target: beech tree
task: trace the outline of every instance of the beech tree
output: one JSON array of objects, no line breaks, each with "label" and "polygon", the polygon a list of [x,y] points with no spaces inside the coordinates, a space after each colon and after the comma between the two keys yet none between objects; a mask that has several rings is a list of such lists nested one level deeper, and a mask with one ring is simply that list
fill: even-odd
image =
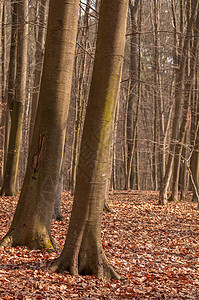
[{"label": "beech tree", "polygon": [[[125,178],[125,189],[130,189],[130,181],[132,166],[133,157],[134,153],[136,137],[138,120],[140,107],[140,97],[137,97],[137,83],[138,79],[137,64],[137,52],[138,48],[137,35],[137,16],[138,12],[139,0],[134,1],[134,6],[131,0],[129,2],[131,20],[132,34],[131,38],[130,63],[130,92],[128,101],[127,106],[127,130],[126,134],[127,138],[126,142],[127,144],[127,162]],[[137,99],[137,105],[135,117],[133,111],[133,104],[134,106]]]},{"label": "beech tree", "polygon": [[28,161],[27,169],[20,197],[11,226],[7,234],[1,241],[1,245],[8,246],[26,245],[32,248],[54,248],[50,232],[50,226],[53,213],[59,178],[65,138],[66,126],[70,95],[74,57],[76,40],[79,0],[70,0],[66,1],[60,0],[50,0],[49,13],[45,55],[38,106],[33,136]]},{"label": "beech tree", "polygon": [[[16,1],[17,23],[17,51],[16,60],[17,58],[15,89],[15,96],[13,102],[9,103],[10,107],[11,117],[11,124],[9,141],[7,157],[6,161],[4,177],[1,192],[2,195],[10,196],[16,194],[16,182],[17,172],[19,159],[21,136],[22,130],[23,114],[23,110],[25,101],[26,93],[26,85],[27,63],[28,32],[28,24],[27,20],[28,16],[28,1],[24,0],[22,4],[20,1]],[[10,53],[15,56],[15,53]]]},{"label": "beech tree", "polygon": [[64,248],[59,258],[55,261],[51,267],[53,271],[61,272],[68,269],[72,275],[83,274],[96,274],[98,277],[119,278],[119,276],[108,263],[102,247],[101,238],[101,219],[103,210],[110,165],[110,156],[112,140],[113,125],[122,69],[124,51],[128,0],[102,0],[100,9],[99,26],[97,38],[96,53],[89,97],[87,107],[80,150],[80,154],[78,166],[74,200],[71,217]]}]

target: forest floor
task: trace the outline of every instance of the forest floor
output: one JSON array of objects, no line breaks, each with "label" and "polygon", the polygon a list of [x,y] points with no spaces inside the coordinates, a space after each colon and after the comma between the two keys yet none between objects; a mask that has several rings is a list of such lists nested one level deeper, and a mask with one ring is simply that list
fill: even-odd
[{"label": "forest floor", "polygon": [[[121,276],[123,280],[113,280],[99,279],[94,276],[81,276],[71,277],[68,273],[58,274],[50,272],[48,268],[50,264],[60,253],[63,246],[70,216],[72,202],[72,198],[68,192],[63,193],[62,209],[66,222],[52,221],[52,234],[59,249],[50,253],[46,251],[31,250],[26,247],[6,248],[0,250],[0,299],[93,299],[199,299],[199,211],[196,204],[190,201],[190,197],[185,201],[177,203],[170,203],[164,207],[158,205],[158,193],[154,192],[122,191],[116,191],[110,196],[112,212],[103,214],[102,239],[104,249],[109,260],[116,270]],[[13,197],[1,197],[0,202],[0,239],[4,236],[9,228],[18,199]]]}]

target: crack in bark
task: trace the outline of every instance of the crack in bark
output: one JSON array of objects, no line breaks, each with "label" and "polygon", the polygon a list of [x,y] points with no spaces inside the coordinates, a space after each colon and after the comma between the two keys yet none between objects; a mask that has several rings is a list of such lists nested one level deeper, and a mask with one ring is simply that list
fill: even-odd
[{"label": "crack in bark", "polygon": [[[33,169],[34,174],[38,173],[39,170],[41,166],[43,166],[44,161],[44,157],[46,141],[46,136],[44,134],[40,134],[39,137],[38,151],[33,156],[31,168]],[[31,177],[34,179],[36,179],[36,177],[34,176]]]}]

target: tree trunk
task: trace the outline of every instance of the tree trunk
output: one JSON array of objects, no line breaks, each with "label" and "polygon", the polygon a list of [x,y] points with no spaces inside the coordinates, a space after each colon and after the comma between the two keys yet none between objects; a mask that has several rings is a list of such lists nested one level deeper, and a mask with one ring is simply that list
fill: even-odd
[{"label": "tree trunk", "polygon": [[[137,50],[138,46],[137,39],[137,16],[139,0],[135,0],[134,6],[131,0],[129,2],[131,18],[132,35],[131,36],[130,71],[130,93],[128,98],[127,111],[127,136],[126,140],[127,146],[127,163],[126,168],[125,185],[125,189],[130,189],[130,181],[132,166],[133,154],[134,156],[135,142],[136,134],[138,121],[140,106],[140,97],[137,98],[137,79],[138,81],[137,68]],[[136,110],[135,121],[133,115],[133,107],[136,100],[137,99],[137,105]]]},{"label": "tree trunk", "polygon": [[183,147],[182,155],[181,176],[181,197],[180,195],[181,200],[185,200],[187,188],[187,170],[188,172],[187,165],[187,161],[188,155],[187,155],[188,153],[186,145],[188,144],[188,140],[187,135],[186,133],[185,140],[185,145]]},{"label": "tree trunk", "polygon": [[38,30],[36,27],[35,40],[36,45],[35,60],[35,68],[34,72],[33,89],[32,103],[31,110],[30,130],[29,135],[29,146],[31,143],[36,115],[36,114],[38,102],[40,85],[41,78],[41,74],[43,62],[43,57],[45,41],[45,27],[47,16],[48,7],[49,1],[47,0],[42,0],[37,4],[39,5],[37,18],[39,19],[39,24],[37,24]]},{"label": "tree trunk", "polygon": [[154,78],[154,88],[153,92],[154,104],[154,133],[153,138],[154,136],[153,143],[153,180],[154,190],[156,191],[158,188],[158,157],[157,153],[158,147],[157,143],[158,141],[157,136],[158,118],[157,114],[158,110],[158,102],[162,102],[160,101],[162,100],[158,101],[160,97],[160,91],[159,80],[160,74],[159,70],[160,66],[160,57],[159,50],[160,46],[159,37],[159,10],[160,2],[156,0],[154,0],[153,3],[153,10],[154,18],[153,22],[154,38],[154,60],[153,64]]},{"label": "tree trunk", "polygon": [[79,62],[78,87],[78,89],[76,103],[76,112],[75,125],[74,138],[73,153],[72,163],[71,186],[71,194],[74,194],[76,179],[77,166],[81,139],[83,121],[85,114],[86,102],[84,91],[86,79],[86,72],[88,72],[87,67],[88,48],[89,44],[88,36],[89,30],[89,21],[90,1],[92,0],[87,0],[86,5],[85,12],[83,20],[83,24],[82,35],[80,36],[81,40],[80,40],[78,45],[84,50],[81,57],[80,56],[80,61],[76,60]]},{"label": "tree trunk", "polygon": [[76,41],[79,1],[70,0],[66,1],[58,0],[51,0],[50,3],[46,45],[43,71],[42,76],[40,93],[34,131],[28,161],[27,169],[20,197],[11,226],[7,234],[0,243],[4,246],[10,246],[25,245],[31,248],[53,248],[53,243],[51,238],[50,229],[51,221],[54,209],[54,203],[56,197],[64,146],[67,118],[70,96],[73,68],[74,57]]},{"label": "tree trunk", "polygon": [[64,221],[64,218],[61,211],[61,198],[63,189],[64,171],[65,167],[66,153],[66,139],[65,142],[63,156],[61,162],[61,168],[60,172],[58,185],[56,198],[54,206],[54,209],[53,218],[58,221]]},{"label": "tree trunk", "polygon": [[20,148],[21,137],[22,131],[23,113],[23,109],[25,101],[26,95],[26,85],[27,63],[27,58],[28,36],[28,25],[27,21],[28,13],[28,0],[24,0],[23,5],[21,3],[17,3],[17,18],[18,22],[17,35],[17,60],[16,83],[15,98],[12,104],[13,104],[11,116],[11,125],[7,157],[3,185],[1,191],[2,195],[10,196],[16,194],[16,180],[18,167]]},{"label": "tree trunk", "polygon": [[[3,42],[2,38],[3,26],[3,14],[4,4],[1,0],[0,5],[0,57],[1,61],[0,66],[0,108],[1,112],[0,117],[0,149],[3,149],[4,145],[4,133],[3,135],[4,127],[4,120],[3,115],[4,111],[3,102],[3,79],[4,81],[3,74]],[[4,169],[4,163],[3,154],[2,152],[0,163],[0,171],[1,169],[0,176],[0,185],[2,184]]]},{"label": "tree trunk", "polygon": [[83,132],[81,144],[76,186],[73,207],[68,231],[63,251],[59,258],[55,261],[51,267],[52,271],[60,271],[69,270],[72,275],[83,274],[94,274],[99,277],[120,278],[109,264],[104,253],[101,242],[101,220],[104,204],[104,196],[105,196],[110,165],[110,154],[115,113],[116,107],[122,68],[124,49],[128,0],[101,0],[99,24],[95,61]]},{"label": "tree trunk", "polygon": [[11,4],[11,21],[12,25],[11,32],[11,40],[10,53],[8,71],[8,82],[7,103],[7,107],[6,118],[5,131],[4,152],[4,168],[5,168],[7,157],[8,147],[10,132],[11,113],[13,109],[13,104],[15,97],[15,90],[16,70],[16,49],[17,43],[16,39],[17,33],[17,3],[13,2]]}]

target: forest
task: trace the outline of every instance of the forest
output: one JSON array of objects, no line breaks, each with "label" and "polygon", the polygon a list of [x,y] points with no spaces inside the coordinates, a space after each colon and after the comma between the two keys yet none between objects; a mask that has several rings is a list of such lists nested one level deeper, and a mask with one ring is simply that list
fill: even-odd
[{"label": "forest", "polygon": [[199,51],[199,0],[0,0],[0,229],[0,299],[199,299],[199,294],[199,114],[198,69]]}]

